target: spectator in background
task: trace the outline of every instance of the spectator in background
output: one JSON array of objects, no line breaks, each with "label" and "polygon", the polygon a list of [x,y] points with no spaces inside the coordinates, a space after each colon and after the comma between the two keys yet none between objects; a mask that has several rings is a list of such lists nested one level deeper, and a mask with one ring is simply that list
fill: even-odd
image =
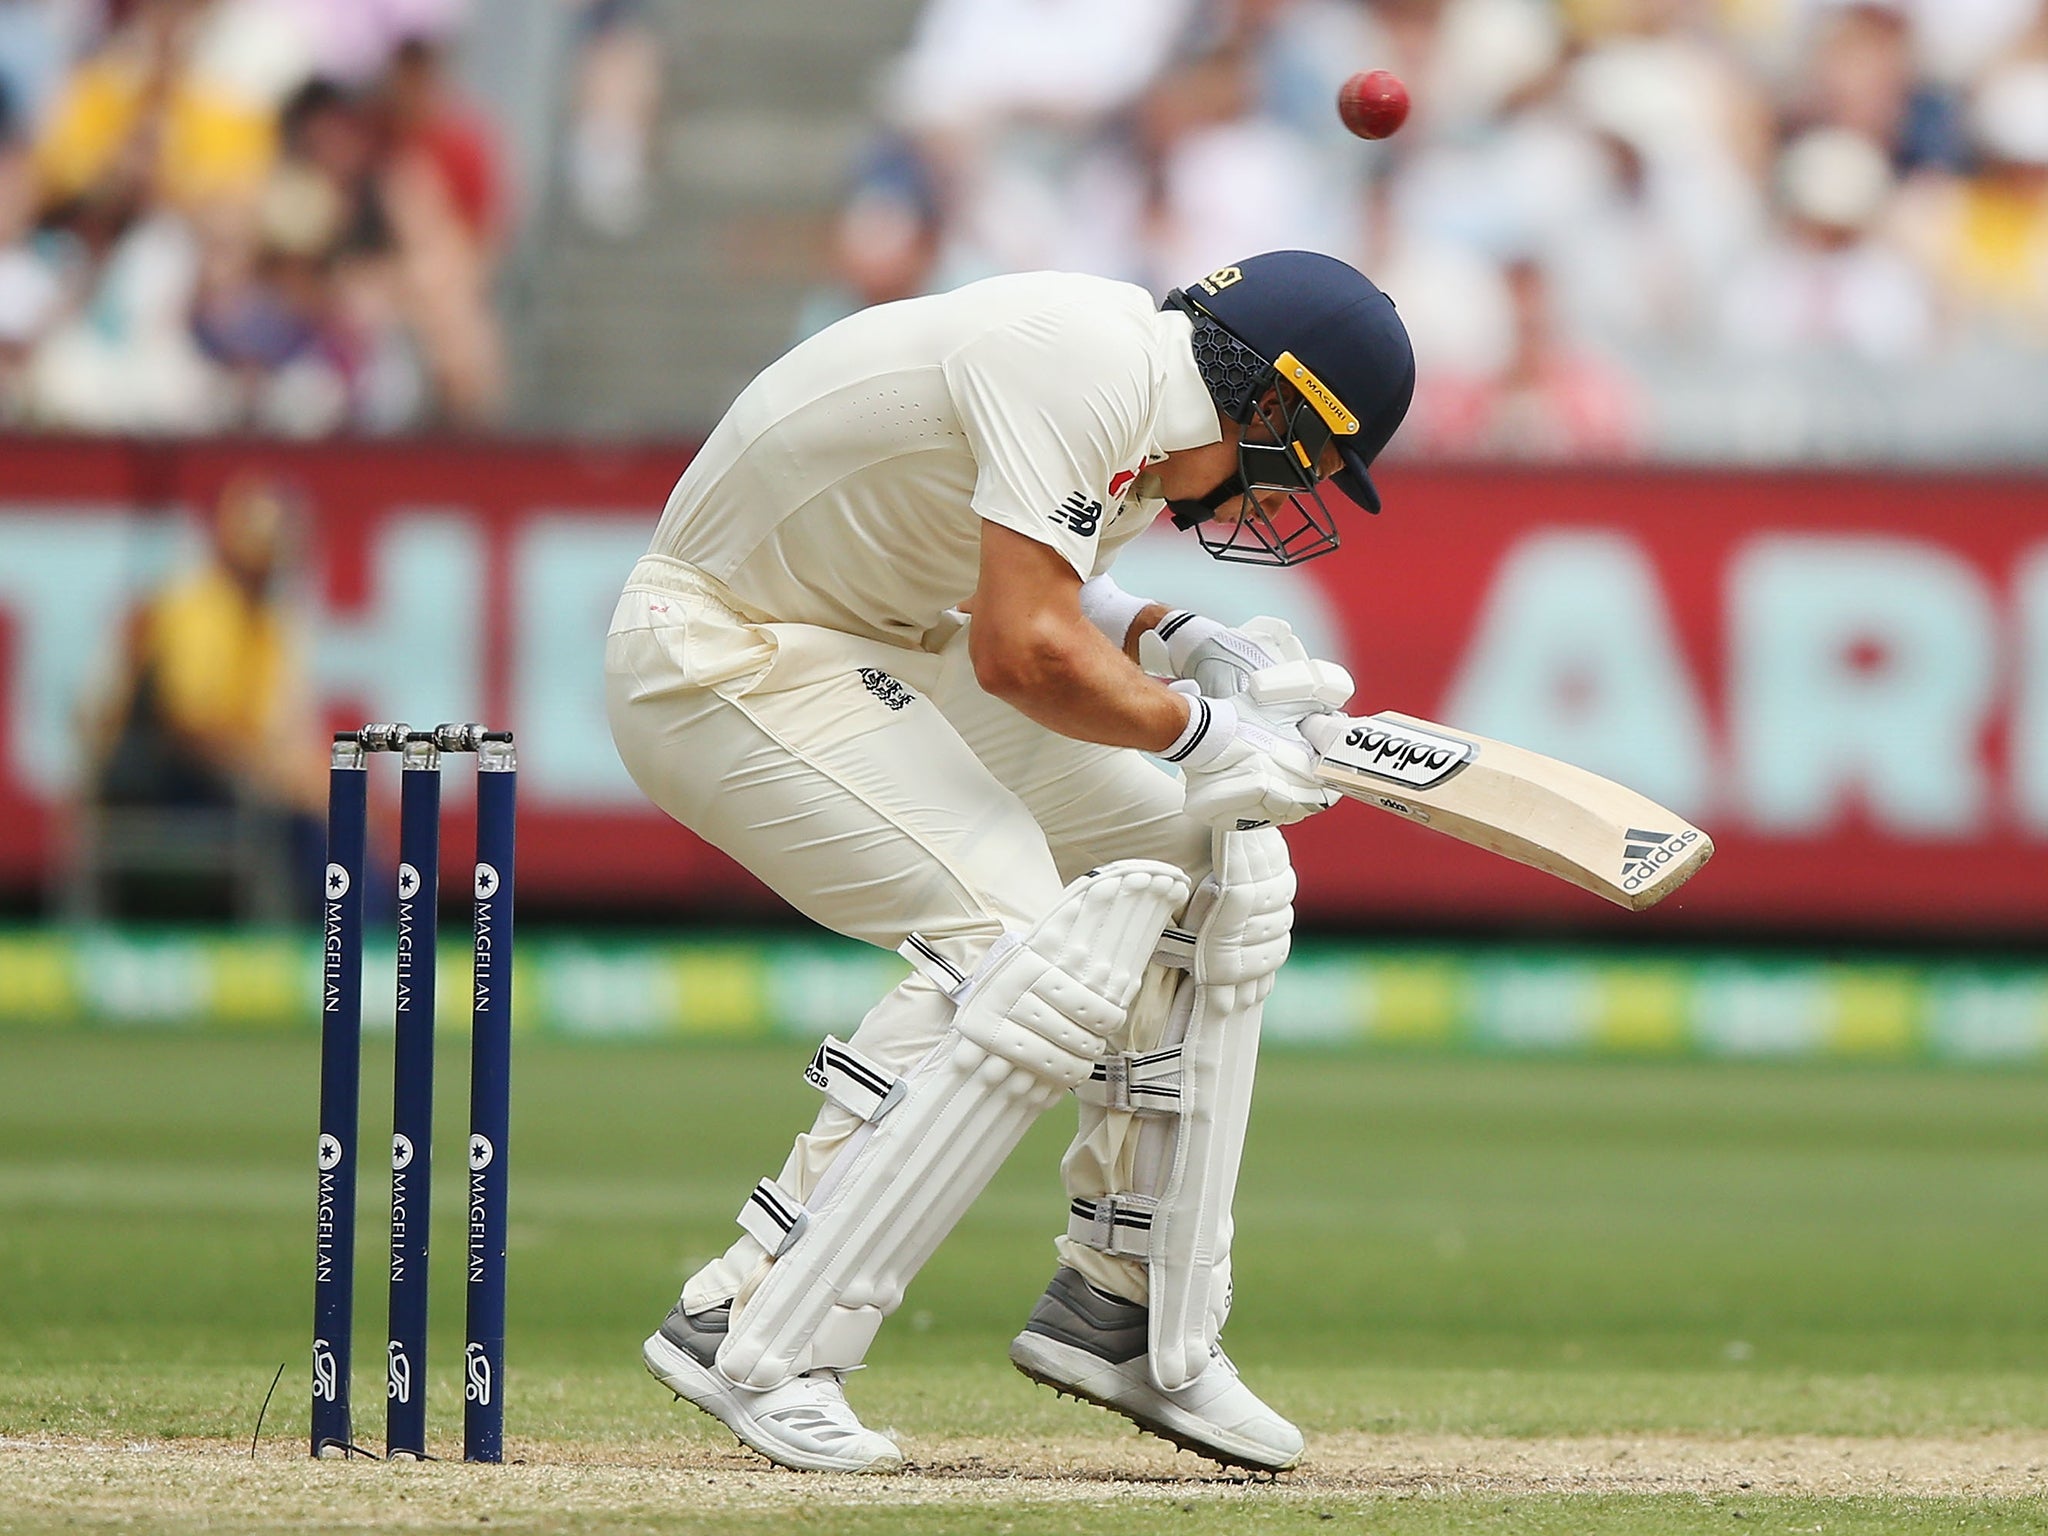
[{"label": "spectator in background", "polygon": [[310,284],[301,265],[268,239],[257,209],[233,205],[212,210],[196,224],[200,253],[189,326],[200,351],[217,369],[223,415],[234,421],[289,435],[308,436],[334,429],[345,416],[345,404],[323,372],[319,356],[321,307],[316,274]]},{"label": "spectator in background", "polygon": [[647,216],[651,141],[660,109],[663,59],[660,42],[647,16],[645,0],[567,0],[576,9],[579,38],[566,154],[569,191],[578,214],[586,227],[611,238],[625,238],[639,231]]},{"label": "spectator in background", "polygon": [[251,199],[267,171],[272,149],[273,126],[267,102],[252,100],[206,69],[195,48],[207,8],[202,0],[135,0],[126,21],[76,67],[60,93],[36,151],[45,198],[55,204],[94,199],[132,208],[157,202],[188,211],[215,202]]},{"label": "spectator in background", "polygon": [[1257,53],[1263,39],[1254,16],[1246,16],[1207,53],[1170,68],[1149,90],[1136,109],[1136,142],[1145,175],[1142,280],[1157,292],[1175,285],[1182,273],[1211,271],[1235,259],[1235,253],[1260,247],[1333,251],[1343,248],[1349,235],[1340,200],[1320,177],[1323,162],[1315,140],[1263,109]]},{"label": "spectator in background", "polygon": [[[1877,0],[1908,21],[1917,72],[1924,83],[1940,90],[1963,90],[2002,57],[2022,46],[2027,33],[2041,23],[2041,0]],[[1830,13],[1845,6],[1854,8],[1870,4],[1873,0],[1777,0],[1779,29],[1796,45],[1816,24],[1824,26]]]},{"label": "spectator in background", "polygon": [[[293,502],[281,486],[257,476],[239,476],[224,487],[208,521],[206,558],[199,567],[174,579],[144,601],[125,626],[116,675],[85,715],[91,794],[98,804],[110,808],[234,812],[260,820],[274,835],[249,841],[278,858],[318,866],[325,769],[299,640],[284,593],[295,521]],[[295,886],[316,889],[310,868]]]},{"label": "spectator in background", "polygon": [[1549,277],[1540,261],[1525,256],[1508,263],[1504,275],[1513,316],[1512,352],[1506,366],[1494,376],[1418,375],[1417,392],[1408,430],[1421,450],[1451,457],[1505,457],[1535,460],[1628,459],[1643,451],[1646,424],[1639,388],[1617,364],[1576,347],[1559,333]]},{"label": "spectator in background", "polygon": [[[494,139],[444,78],[437,46],[421,37],[398,43],[393,28],[453,17],[460,0],[129,0],[118,24],[66,82],[35,151],[42,238],[7,241],[6,198],[0,194],[0,410],[37,424],[108,432],[262,431],[304,436],[342,430],[391,431],[438,417],[466,425],[496,418],[506,385],[491,288],[506,204]],[[356,86],[306,74],[321,59],[369,77]],[[9,185],[0,149],[0,193]]]},{"label": "spectator in background", "polygon": [[1925,356],[1935,341],[1935,310],[1927,285],[1904,254],[1881,238],[1880,227],[1894,187],[1890,161],[1879,144],[1846,128],[1821,128],[1807,132],[1788,145],[1778,164],[1777,187],[1783,223],[1732,268],[1721,302],[1721,335],[1731,352],[1755,356],[1829,353],[1867,363],[1900,363]]},{"label": "spectator in background", "polygon": [[1135,104],[1180,42],[1193,12],[1193,0],[1124,0],[1106,7],[1091,0],[929,0],[889,91],[898,126],[912,138],[935,175],[948,221],[939,281],[942,287],[997,271],[1055,268],[1134,278],[1142,263],[1136,233],[1143,195],[1135,166],[1113,131],[1114,122]]},{"label": "spectator in background", "polygon": [[1586,132],[1594,157],[1587,193],[1569,220],[1557,221],[1545,246],[1561,316],[1571,332],[1593,343],[1643,354],[1694,347],[1712,334],[1710,295],[1721,266],[1762,225],[1764,209],[1753,188],[1723,165],[1712,193],[1692,179],[1692,156],[1669,146],[1650,114],[1600,88],[1597,70],[1569,70],[1560,91],[1561,105]]},{"label": "spectator in background", "polygon": [[330,80],[351,91],[372,87],[383,75],[396,51],[407,39],[452,37],[472,10],[471,0],[249,0],[288,20],[303,41],[306,62],[301,76]]},{"label": "spectator in background", "polygon": [[[1497,261],[1488,250],[1438,234],[1424,222],[1409,217],[1395,197],[1397,176],[1390,172],[1368,186],[1363,209],[1365,240],[1361,265],[1395,301],[1409,331],[1418,362],[1418,381],[1452,377],[1474,381],[1494,376],[1508,367],[1513,343],[1512,299]],[[1415,431],[1404,432],[1397,451],[1406,452],[1422,440]]]},{"label": "spectator in background", "polygon": [[1451,0],[1440,7],[1422,8],[1434,21],[1426,31],[1420,16],[1410,16],[1404,31],[1423,77],[1444,105],[1415,124],[1416,137],[1403,142],[1396,194],[1402,216],[1420,236],[1456,241],[1496,258],[1576,219],[1596,176],[1597,156],[1583,128],[1555,108],[1555,87],[1567,40],[1550,7],[1539,0]]},{"label": "spectator in background", "polygon": [[264,110],[211,76],[194,61],[205,8],[194,0],[137,0],[125,19],[75,70],[59,95],[34,156],[47,221],[67,246],[71,304],[42,337],[26,372],[26,411],[34,420],[101,431],[205,431],[229,424],[224,401],[187,324],[202,258],[192,219],[246,203],[260,184],[271,150],[271,124]]},{"label": "spectator in background", "polygon": [[431,37],[415,35],[399,45],[379,89],[390,156],[398,170],[416,169],[433,180],[435,191],[487,265],[496,261],[507,217],[505,177],[495,132],[487,118],[468,101],[448,74],[443,46]]},{"label": "spectator in background", "polygon": [[1338,201],[1356,191],[1375,168],[1382,153],[1353,138],[1330,108],[1344,80],[1366,61],[1392,61],[1392,49],[1375,7],[1356,0],[1234,0],[1235,25],[1251,56],[1259,110],[1314,145],[1322,189]]},{"label": "spectator in background", "polygon": [[427,412],[429,384],[406,324],[393,233],[384,209],[379,136],[370,110],[360,96],[329,80],[315,79],[302,86],[284,107],[281,122],[282,155],[265,195],[262,213],[265,236],[310,310],[317,310],[318,350],[339,391],[340,425],[368,433],[392,432],[418,420]]},{"label": "spectator in background", "polygon": [[900,139],[886,139],[868,154],[855,178],[854,191],[835,220],[831,236],[828,281],[807,295],[799,315],[795,339],[800,340],[861,309],[934,291],[942,220],[934,178],[912,146]]},{"label": "spectator in background", "polygon": [[23,131],[32,138],[40,127],[63,84],[89,23],[97,20],[98,0],[0,0],[0,93],[7,97]]},{"label": "spectator in background", "polygon": [[1578,113],[1640,157],[1649,184],[1645,196],[1660,230],[1659,243],[1673,254],[1681,283],[1698,294],[1708,294],[1731,260],[1756,239],[1765,212],[1763,190],[1777,138],[1769,97],[1726,36],[1706,24],[1706,7],[1691,0],[1611,0],[1612,26],[1588,37],[1584,52],[1570,65],[1570,88]]},{"label": "spectator in background", "polygon": [[1798,98],[1792,104],[1791,121],[1798,126],[1833,126],[1855,131],[1884,148],[1901,175],[1925,169],[1952,171],[1966,163],[1967,149],[1956,94],[1923,75],[1915,46],[1912,21],[1899,0],[1835,0],[1817,16],[1810,54],[1804,62]]},{"label": "spectator in background", "polygon": [[502,340],[493,303],[493,284],[506,215],[502,167],[493,132],[447,78],[438,45],[416,37],[400,46],[380,95],[389,162],[382,176],[381,203],[392,230],[403,306],[449,421],[464,426],[488,425],[503,411],[506,382]]},{"label": "spectator in background", "polygon": [[0,425],[16,425],[26,413],[26,367],[33,350],[58,314],[63,300],[62,269],[50,242],[35,234],[36,186],[26,125],[13,110],[11,98],[0,88]]},{"label": "spectator in background", "polygon": [[1973,175],[1924,191],[1912,199],[1903,226],[1970,329],[1980,336],[2040,346],[2048,342],[2048,45],[2042,56],[2017,58],[1991,71],[1978,86],[1968,116],[1978,159]]},{"label": "spectator in background", "polygon": [[25,412],[36,425],[111,433],[197,433],[220,430],[232,424],[232,408],[190,329],[203,252],[194,223],[167,208],[94,197],[51,210],[45,218],[63,254],[67,305],[36,346],[26,371]]}]

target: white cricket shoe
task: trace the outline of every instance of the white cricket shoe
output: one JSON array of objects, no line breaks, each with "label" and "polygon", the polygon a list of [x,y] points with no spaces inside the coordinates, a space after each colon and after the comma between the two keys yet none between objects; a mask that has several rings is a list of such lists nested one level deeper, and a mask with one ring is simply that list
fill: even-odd
[{"label": "white cricket shoe", "polygon": [[1171,1443],[1226,1465],[1276,1472],[1295,1466],[1305,1445],[1300,1431],[1246,1388],[1219,1344],[1207,1369],[1187,1386],[1168,1393],[1153,1382],[1148,1363],[1147,1308],[1095,1288],[1073,1269],[1058,1269],[1023,1331],[1013,1340],[1009,1357],[1023,1375],[1120,1414]]},{"label": "white cricket shoe", "polygon": [[884,1473],[902,1470],[902,1453],[891,1439],[862,1425],[846,1400],[838,1371],[820,1369],[765,1390],[734,1383],[715,1366],[716,1353],[728,1330],[730,1303],[693,1315],[685,1314],[679,1302],[660,1329],[646,1340],[642,1353],[647,1369],[667,1387],[724,1423],[742,1443],[779,1465],[797,1470]]}]

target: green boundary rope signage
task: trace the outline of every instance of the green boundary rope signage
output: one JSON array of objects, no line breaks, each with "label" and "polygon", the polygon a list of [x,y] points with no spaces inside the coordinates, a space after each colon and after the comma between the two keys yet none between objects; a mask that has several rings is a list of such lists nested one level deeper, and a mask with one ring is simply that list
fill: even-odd
[{"label": "green boundary rope signage", "polygon": [[[1993,961],[1806,958],[1724,951],[1652,954],[1515,946],[1402,946],[1322,942],[1301,944],[1267,1006],[1267,1038],[1278,1047],[1458,1050],[1485,1053],[2034,1063],[2048,1061],[2048,965]],[[830,937],[711,936],[670,940],[542,931],[522,943],[514,978],[516,1029],[560,1039],[804,1039],[851,1031],[868,1004],[906,971],[897,957]],[[311,1033],[317,1020],[314,939],[296,934],[226,934],[198,929],[0,929],[0,1029],[74,1028]],[[367,955],[367,1028],[389,1030],[392,987],[372,984],[396,962],[388,944]],[[443,946],[441,995],[465,996],[469,955],[463,946]]]}]

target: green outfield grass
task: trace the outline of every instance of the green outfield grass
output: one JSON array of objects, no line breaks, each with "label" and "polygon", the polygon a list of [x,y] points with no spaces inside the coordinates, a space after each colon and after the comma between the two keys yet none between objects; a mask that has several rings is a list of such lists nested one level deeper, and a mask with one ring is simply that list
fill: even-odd
[{"label": "green outfield grass", "polygon": [[[1373,1446],[1640,1436],[1739,1447],[1759,1437],[1900,1437],[1915,1456],[2006,1434],[2024,1459],[2048,1429],[2048,1078],[1901,1067],[1523,1062],[1289,1054],[1266,1061],[1240,1202],[1234,1354],[1254,1383],[1319,1441],[1370,1459]],[[331,1518],[290,1502],[353,1476],[374,1503],[394,1470],[297,1466],[289,1451],[305,1434],[316,1041],[19,1032],[0,1035],[0,1440],[83,1448],[187,1437],[247,1443],[272,1372],[288,1361],[256,1466],[282,1483],[268,1514],[192,1496],[146,1517],[118,1500],[78,1503],[75,1484],[26,1452],[0,1461],[0,1532],[139,1520],[162,1529],[251,1529]],[[814,1107],[796,1048],[531,1046],[518,1056],[513,1124],[509,1434],[521,1460],[662,1468],[742,1489],[721,1512],[661,1492],[662,1529],[949,1530],[962,1511],[913,1477],[839,1505],[835,1480],[761,1477],[716,1426],[672,1402],[640,1372],[636,1350],[690,1267],[730,1239],[732,1212]],[[1050,1272],[1065,1115],[1037,1131],[917,1282],[850,1393],[933,1474],[1000,1471],[1005,1459],[1107,1478],[1128,1470],[1132,1442],[1121,1422],[1052,1397],[1008,1370],[1003,1349]],[[1627,1531],[1734,1529],[1746,1508],[1774,1530],[2048,1529],[2048,1467],[2016,1467],[1995,1496],[1898,1500],[1887,1487],[1662,1493],[1488,1485],[1317,1484],[1313,1464],[1290,1486],[1136,1483],[1138,1505],[979,1501],[976,1530],[1327,1529],[1331,1515],[1378,1530]],[[435,1431],[451,1453],[458,1424],[461,1054],[445,1041],[433,1390]],[[376,1442],[382,1422],[382,1158],[363,1169],[356,1396],[359,1437]],[[641,1506],[621,1495],[616,1521],[558,1519],[482,1469],[429,1468],[459,1524],[496,1508],[498,1529],[640,1529]],[[373,1046],[365,1074],[364,1147],[380,1147],[388,1120],[388,1051]],[[1146,1475],[1198,1477],[1206,1464],[1159,1454]],[[138,1497],[172,1498],[176,1477],[135,1480]],[[409,1527],[440,1528],[428,1505],[410,1505]]]}]

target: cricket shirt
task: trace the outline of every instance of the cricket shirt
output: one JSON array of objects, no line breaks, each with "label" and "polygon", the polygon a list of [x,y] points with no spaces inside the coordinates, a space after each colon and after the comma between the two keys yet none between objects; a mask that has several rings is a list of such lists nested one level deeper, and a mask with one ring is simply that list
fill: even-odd
[{"label": "cricket shirt", "polygon": [[1220,420],[1193,360],[1187,316],[1159,310],[1143,288],[1089,275],[1030,273],[989,278],[947,293],[878,306],[852,315],[803,342],[770,366],[741,394],[675,486],[648,550],[713,576],[740,607],[763,620],[807,624],[913,648],[977,587],[982,521],[992,521],[1057,550],[1083,580],[1100,573],[1163,505],[1135,494],[1137,474],[1166,453],[1218,441]]}]

